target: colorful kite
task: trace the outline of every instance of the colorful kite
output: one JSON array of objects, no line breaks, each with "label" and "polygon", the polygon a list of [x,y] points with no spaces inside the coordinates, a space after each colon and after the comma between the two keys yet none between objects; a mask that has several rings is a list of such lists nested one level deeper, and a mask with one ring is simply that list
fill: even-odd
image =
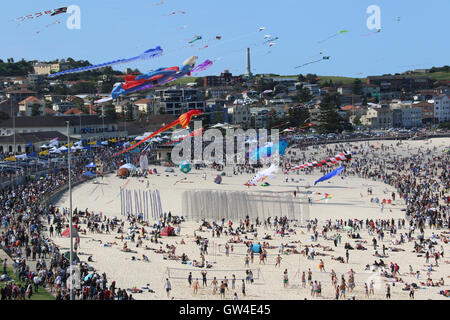
[{"label": "colorful kite", "polygon": [[36,13],[35,14],[31,14],[14,19],[10,21],[18,21],[22,22],[27,19],[31,19],[38,18],[44,15],[48,15],[53,16],[58,15],[64,13],[66,13],[68,8],[66,7],[63,7],[55,9]]},{"label": "colorful kite", "polygon": [[265,42],[264,40],[264,44],[267,43],[275,41],[279,39],[279,37],[273,37],[269,39],[268,38]]},{"label": "colorful kite", "polygon": [[222,36],[216,36],[217,41],[218,40],[221,40],[222,38]]},{"label": "colorful kite", "polygon": [[204,71],[208,69],[213,65],[213,61],[212,61],[208,59],[194,68],[192,69],[191,73],[196,73]]},{"label": "colorful kite", "polygon": [[64,71],[49,75],[48,78],[51,78],[67,74],[78,73],[102,68],[107,66],[111,66],[121,64],[128,63],[140,60],[146,60],[155,58],[161,56],[164,50],[159,46],[153,49],[150,49],[138,56],[127,59],[121,59],[96,65],[78,68]]},{"label": "colorful kite", "polygon": [[346,152],[344,153],[340,153],[334,156],[335,157],[328,158],[319,162],[315,161],[310,163],[306,163],[289,169],[289,171],[299,170],[301,169],[313,167],[320,167],[326,165],[335,164],[338,162],[343,161],[347,161],[351,160],[351,154],[350,152]]},{"label": "colorful kite", "polygon": [[185,12],[183,11],[175,11],[168,15],[169,16],[170,16],[178,14],[185,14]]},{"label": "colorful kite", "polygon": [[187,128],[189,125],[192,119],[192,117],[201,115],[203,111],[199,110],[193,110],[181,115],[177,120],[169,124],[158,130],[139,142],[124,150],[112,156],[114,157],[124,153],[130,151],[138,146],[143,143],[147,141],[153,137],[177,125],[181,125],[183,128]]},{"label": "colorful kite", "polygon": [[314,185],[318,184],[317,183],[325,181],[330,179],[341,173],[345,168],[346,167],[341,167],[325,175],[316,181],[315,181]]},{"label": "colorful kite", "polygon": [[287,142],[283,140],[278,143],[274,144],[270,142],[263,147],[257,148],[256,148],[250,152],[249,159],[253,161],[256,161],[262,158],[268,158],[275,154],[284,155],[288,144]]},{"label": "colorful kite", "polygon": [[318,201],[326,200],[331,199],[332,199],[332,195],[327,193],[325,193],[323,198]]},{"label": "colorful kite", "polygon": [[149,73],[138,76],[129,76],[125,77],[126,82],[114,87],[111,94],[111,98],[115,99],[120,96],[134,92],[145,90],[158,86],[162,85],[180,78],[190,74],[195,65],[196,61],[198,57],[194,56],[185,61],[180,69],[179,67],[161,68]]},{"label": "colorful kite", "polygon": [[194,39],[193,39],[187,43],[191,44],[197,41],[202,39],[202,36],[195,36]]},{"label": "colorful kite", "polygon": [[322,59],[317,60],[310,62],[304,64],[299,66],[295,67],[295,69],[300,68],[307,65],[320,62],[324,60],[330,60],[330,57],[329,56],[326,56],[322,57]]},{"label": "colorful kite", "polygon": [[256,186],[256,183],[265,179],[268,177],[273,177],[273,173],[274,175],[278,170],[278,166],[274,164],[273,163],[270,167],[259,172],[251,179],[246,183],[243,185],[250,186]]},{"label": "colorful kite", "polygon": [[264,28],[266,27],[260,27],[259,30],[260,32],[266,29]]},{"label": "colorful kite", "polygon": [[324,42],[332,38],[339,36],[341,34],[347,33],[350,31],[348,30],[341,30],[335,34],[332,35],[328,37],[329,38],[316,42],[319,44]]}]

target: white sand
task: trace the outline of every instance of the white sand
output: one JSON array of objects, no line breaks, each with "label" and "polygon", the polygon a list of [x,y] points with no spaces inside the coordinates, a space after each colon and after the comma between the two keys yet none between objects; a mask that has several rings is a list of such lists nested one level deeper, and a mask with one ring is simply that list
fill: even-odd
[{"label": "white sand", "polygon": [[[363,283],[370,278],[376,280],[375,298],[384,299],[386,281],[363,269],[374,261],[371,238],[365,229],[361,233],[362,238],[368,241],[366,251],[350,250],[350,264],[341,264],[327,256],[309,260],[300,254],[282,255],[281,269],[274,266],[278,249],[268,249],[268,265],[260,265],[258,255],[251,267],[261,269],[261,278],[253,284],[246,284],[247,297],[241,295],[241,280],[237,281],[236,289],[227,291],[227,298],[231,299],[235,291],[241,299],[311,299],[309,286],[301,290],[298,271],[307,271],[309,267],[313,272],[313,280],[322,281],[322,297],[313,299],[334,299],[334,290],[331,285],[330,274],[320,273],[318,268],[319,258],[323,259],[327,272],[334,270],[339,278],[352,268],[355,272],[356,289],[351,293],[347,291],[347,297],[355,295],[357,299],[365,299]],[[177,261],[163,260],[163,255],[141,248],[134,248],[135,244],[127,241],[129,248],[139,253],[123,253],[121,240],[115,239],[118,234],[94,234],[89,233],[82,237],[79,252],[93,255],[92,266],[101,273],[106,272],[109,283],[114,279],[120,288],[142,287],[148,284],[156,293],[133,294],[134,299],[167,299],[164,287],[167,267],[191,268]],[[404,203],[398,200],[391,205],[386,205],[382,214],[378,204],[371,203],[366,191],[369,186],[373,189],[372,197],[389,198],[394,188],[382,183],[353,177],[336,177],[308,190],[332,194],[333,198],[326,202],[318,201],[322,196],[313,195],[314,204],[310,208],[310,217],[322,222],[328,219],[404,218]],[[252,176],[244,175],[223,178],[223,183],[219,186],[212,181],[218,172],[211,170],[194,170],[185,176],[176,169],[176,173],[165,173],[163,168],[158,167],[159,176],[149,176],[151,190],[160,189],[163,211],[179,216],[181,208],[181,195],[185,189],[248,190],[243,184]],[[73,207],[97,213],[102,212],[105,216],[121,218],[119,189],[127,181],[109,174],[100,186],[87,182],[73,189]],[[218,244],[224,245],[230,237],[211,238],[211,232],[196,233],[211,240],[206,261],[217,261],[212,269],[244,269],[245,248],[235,244],[235,253],[227,257],[219,251]],[[392,252],[389,258],[383,259],[385,263],[396,262],[400,265],[401,277],[408,283],[420,281],[409,275],[409,265],[421,270],[420,282],[426,280],[425,258],[419,258],[412,252],[414,241],[401,246],[405,252]],[[286,176],[280,172],[274,179],[269,179],[270,187],[254,187],[250,190],[292,191],[314,183],[321,175],[317,170],[313,175],[293,174],[287,175],[298,182],[285,182]],[[200,252],[198,247],[192,240],[194,231],[200,224],[193,222],[182,223],[181,237],[162,238],[164,249],[166,244],[178,244],[183,237],[187,245],[177,245],[176,255],[187,254],[190,258],[199,260]],[[172,280],[172,296],[176,299],[220,299],[219,295],[212,295],[212,287],[202,288],[199,271],[193,275],[199,278],[200,287],[198,295],[194,295],[188,285],[186,272],[183,280]],[[407,155],[410,149],[439,147],[439,153],[450,145],[450,139],[434,139],[430,142],[418,141],[408,141],[398,148],[398,154]],[[283,238],[260,226],[257,241],[267,232],[272,235],[271,245],[279,246],[283,242],[300,240],[304,244],[312,244],[305,228],[296,228],[297,234]],[[449,245],[444,245],[446,255],[432,274],[433,282],[443,277],[448,284],[450,271],[450,266],[443,261],[449,260]],[[341,232],[343,242],[335,249],[332,242],[319,238],[318,243],[333,247],[334,251],[325,253],[345,257],[344,243],[348,242],[354,247],[355,241],[348,238],[345,232]],[[416,291],[416,299],[446,299],[438,292],[450,286],[420,289]],[[399,283],[392,287],[392,299],[409,299],[408,292],[401,290],[403,284]],[[125,188],[130,189],[146,189],[147,179],[132,178]],[[308,154],[317,153],[317,161],[334,154],[327,154],[322,150],[307,149]],[[69,238],[53,238],[56,244],[69,249]],[[283,269],[288,270],[290,284],[288,288],[283,288]],[[67,192],[56,205],[60,207],[69,207]],[[103,247],[91,239],[119,243],[111,247]],[[151,262],[131,261],[131,255],[141,259],[143,254],[147,255]],[[388,231],[383,242],[387,247],[392,246]],[[144,245],[159,249],[159,245],[144,240]],[[185,177],[192,183],[174,183]],[[382,141],[383,145],[394,145],[392,141]],[[221,279],[223,274],[217,271],[214,275]],[[204,172],[208,174],[205,182],[202,177]],[[319,235],[323,224],[319,222]],[[426,237],[432,232],[426,229]],[[354,146],[368,143],[355,143]],[[88,256],[82,255],[85,262]],[[377,142],[370,142],[374,147]],[[402,228],[401,233],[408,231]]]}]

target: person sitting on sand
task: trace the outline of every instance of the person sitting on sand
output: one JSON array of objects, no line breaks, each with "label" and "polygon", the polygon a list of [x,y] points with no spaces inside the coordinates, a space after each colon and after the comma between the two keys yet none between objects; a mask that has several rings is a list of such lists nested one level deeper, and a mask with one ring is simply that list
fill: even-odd
[{"label": "person sitting on sand", "polygon": [[180,244],[183,244],[181,245],[185,244],[185,242],[183,238],[182,239],[180,242]]},{"label": "person sitting on sand", "polygon": [[127,244],[127,242],[124,242],[122,250],[123,251],[127,252],[131,249],[128,249]]},{"label": "person sitting on sand", "polygon": [[143,253],[142,257],[144,262],[150,262],[149,258],[145,255]]}]

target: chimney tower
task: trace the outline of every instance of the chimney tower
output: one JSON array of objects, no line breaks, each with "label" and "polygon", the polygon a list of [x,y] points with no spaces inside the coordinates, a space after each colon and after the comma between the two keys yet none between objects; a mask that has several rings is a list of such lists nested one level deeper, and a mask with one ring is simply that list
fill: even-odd
[{"label": "chimney tower", "polygon": [[250,48],[247,48],[247,67],[246,76],[250,78],[252,77],[251,69],[250,56]]}]

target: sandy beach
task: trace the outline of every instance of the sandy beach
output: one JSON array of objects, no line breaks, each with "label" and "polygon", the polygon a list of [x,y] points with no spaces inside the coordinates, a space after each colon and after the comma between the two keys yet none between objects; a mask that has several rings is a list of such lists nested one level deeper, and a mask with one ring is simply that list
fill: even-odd
[{"label": "sandy beach", "polygon": [[[334,290],[331,284],[330,271],[334,270],[338,279],[352,269],[355,273],[356,288],[351,292],[347,292],[347,298],[366,299],[364,293],[364,283],[373,279],[375,285],[374,294],[369,299],[384,299],[386,282],[391,284],[392,299],[409,299],[409,291],[403,291],[404,283],[393,283],[370,270],[366,270],[366,265],[380,259],[373,256],[372,236],[365,227],[359,232],[367,250],[349,250],[349,263],[340,263],[330,257],[345,256],[344,242],[355,246],[355,239],[349,238],[345,230],[327,232],[328,238],[339,232],[343,238],[336,248],[331,240],[324,239],[320,233],[317,241],[312,241],[304,223],[294,223],[289,224],[294,231],[282,238],[271,229],[259,225],[257,240],[249,232],[246,237],[253,242],[263,242],[264,234],[271,235],[273,240],[268,241],[274,248],[268,250],[267,262],[260,265],[258,254],[250,267],[257,270],[254,284],[246,284],[246,297],[241,295],[241,279],[236,282],[236,288],[226,291],[226,299],[232,299],[235,291],[241,299],[334,299]],[[208,278],[226,276],[229,280],[234,272],[239,280],[245,275],[244,259],[247,250],[243,243],[233,245],[234,251],[225,256],[224,246],[231,236],[211,237],[211,230],[198,232],[199,222],[188,221],[181,224],[181,236],[160,238],[163,244],[156,244],[144,239],[142,247],[135,247],[136,243],[126,240],[129,248],[137,253],[121,252],[123,242],[115,231],[110,234],[92,233],[82,234],[78,254],[84,262],[90,254],[94,261],[88,263],[100,273],[106,272],[108,279],[115,279],[117,288],[150,287],[154,293],[144,289],[142,293],[133,294],[134,299],[167,299],[163,281],[168,277],[167,268],[178,268],[187,270],[171,270],[171,275],[182,279],[171,279],[172,287],[171,297],[175,299],[220,299],[219,294],[214,295],[208,279],[208,288],[201,285],[201,269],[191,267],[178,261],[162,259],[164,255],[142,248],[146,246],[155,249],[169,245],[176,244],[176,255],[187,254],[189,258],[199,260],[200,250],[194,239],[194,233],[210,240],[206,260],[214,266],[207,270]],[[286,175],[280,170],[273,179],[267,179],[271,186],[250,187],[250,191],[281,192],[310,191],[309,219],[318,219],[320,227],[328,220],[343,219],[395,219],[404,219],[406,206],[403,200],[398,198],[381,209],[379,203],[370,202],[370,198],[389,199],[395,188],[378,181],[343,174],[314,187],[314,181],[324,175],[316,169],[310,174],[292,172]],[[157,167],[158,174],[143,178],[120,179],[114,174],[107,175],[97,184],[92,180],[77,186],[73,189],[73,207],[111,218],[115,217],[125,220],[120,211],[120,187],[130,190],[160,190],[162,209],[177,216],[182,215],[182,193],[186,190],[212,190],[249,191],[249,187],[243,185],[253,176],[249,174],[223,176],[223,183],[219,185],[213,181],[219,172],[211,169],[192,170],[189,174],[182,174],[176,167],[174,173],[165,173],[163,167]],[[399,246],[392,243],[393,237],[386,232],[384,240],[378,245],[405,250],[389,252],[384,260],[388,265],[391,261],[400,265],[400,277],[407,283],[425,281],[427,268],[423,257],[414,252],[414,241]],[[441,153],[450,146],[450,137],[428,141],[405,141],[399,146],[393,141],[370,142],[372,152],[381,157],[386,153],[407,156],[414,151],[436,148],[436,153]],[[444,287],[422,287],[415,292],[415,299],[448,299],[438,293],[448,288],[450,271],[449,258],[449,244],[444,244],[445,255],[439,262],[439,267],[433,268],[432,280],[445,279]],[[274,265],[281,243],[294,246],[300,251],[307,245],[329,246],[334,251],[325,251],[321,248],[314,248],[325,256],[316,256],[313,261],[302,254],[282,254],[281,267]],[[318,148],[308,148],[305,152],[306,157],[314,156],[318,161],[334,154],[325,148],[354,151],[353,159],[362,157],[359,151],[362,145],[367,148],[367,141],[337,146],[331,145]],[[311,297],[309,284],[301,288],[301,273],[312,270],[312,280],[322,282],[322,297]],[[190,270],[194,279],[198,278],[200,284],[198,294],[194,295],[186,279]],[[62,248],[70,248],[69,238],[53,237],[53,241]],[[69,196],[66,192],[55,205],[61,209],[69,207]],[[302,160],[296,160],[293,152],[303,155],[303,151],[290,148],[292,163],[300,164]],[[409,273],[409,265],[422,273],[419,280]],[[286,268],[288,273],[289,281],[287,288],[283,288],[283,272]],[[427,228],[424,233],[426,238],[441,231]],[[325,272],[321,272],[318,267],[320,259],[324,261]],[[141,261],[143,253],[150,258],[150,262]],[[331,199],[321,200],[324,193],[332,195]],[[118,244],[106,248],[102,244],[114,242]],[[407,233],[408,224],[397,232]],[[372,188],[374,194],[368,195],[367,188]],[[81,229],[87,229],[85,224],[80,224]],[[129,224],[125,222],[125,233]],[[179,244],[183,238],[186,244]],[[272,217],[277,216],[277,212],[273,212]],[[132,260],[133,256],[141,260]],[[234,172],[227,167],[227,172]]]}]

